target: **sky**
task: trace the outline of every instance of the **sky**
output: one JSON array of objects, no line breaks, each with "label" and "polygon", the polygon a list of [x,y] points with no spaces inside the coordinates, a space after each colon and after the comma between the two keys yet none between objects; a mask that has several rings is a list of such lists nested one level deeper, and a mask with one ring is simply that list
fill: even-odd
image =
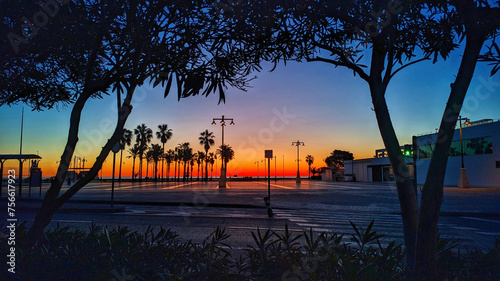
[{"label": "sky", "polygon": [[[315,159],[312,167],[325,167],[323,160],[335,149],[346,150],[354,154],[355,159],[370,158],[374,156],[374,151],[384,147],[378,129],[367,83],[349,70],[319,62],[294,62],[279,66],[271,73],[271,65],[265,65],[262,71],[254,74],[257,78],[250,83],[252,87],[246,92],[228,88],[225,104],[218,104],[218,96],[212,95],[208,97],[196,96],[177,101],[176,92],[164,99],[161,87],[153,89],[147,85],[137,90],[132,101],[133,109],[125,127],[132,130],[143,122],[155,132],[159,124],[167,124],[173,131],[173,138],[165,145],[165,149],[173,148],[182,142],[190,142],[194,151],[204,151],[198,140],[200,133],[206,129],[214,133],[217,147],[221,144],[221,125],[211,125],[213,118],[233,118],[235,125],[225,127],[225,143],[231,145],[235,151],[235,159],[228,164],[228,176],[256,176],[258,167],[260,176],[264,176],[264,150],[272,149],[276,158],[277,176],[295,176],[297,168],[297,148],[291,144],[296,141],[304,142],[305,146],[300,147],[300,170],[302,176],[307,176],[306,155],[312,155]],[[453,53],[448,60],[435,63],[421,62],[398,73],[390,83],[386,95],[391,116],[401,145],[411,143],[412,135],[433,132],[439,125],[449,93],[450,85],[457,73],[461,54],[460,50]],[[23,154],[38,154],[43,158],[40,163],[44,177],[54,176],[67,138],[71,106],[42,112],[31,111],[30,107],[24,106]],[[90,100],[86,105],[82,114],[79,139],[75,155],[88,160],[84,167],[90,167],[114,129],[116,121],[116,95],[109,95],[100,100]],[[487,118],[500,119],[500,79],[498,75],[489,78],[491,67],[484,63],[478,63],[461,115],[474,121]],[[0,107],[0,154],[18,154],[20,146],[21,114],[23,105]],[[123,177],[130,177],[132,161],[125,150],[123,157]],[[103,177],[111,177],[112,165],[112,152],[104,163]],[[6,161],[4,172],[11,167],[18,169],[18,161]],[[161,143],[155,137],[152,143]],[[273,162],[271,174],[275,175]],[[27,177],[28,164],[24,169]]]}]

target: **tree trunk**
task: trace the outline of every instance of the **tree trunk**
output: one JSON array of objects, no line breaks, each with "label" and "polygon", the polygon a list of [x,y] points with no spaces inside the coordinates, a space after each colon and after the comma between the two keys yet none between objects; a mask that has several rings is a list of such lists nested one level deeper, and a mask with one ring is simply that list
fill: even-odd
[{"label": "tree trunk", "polygon": [[162,153],[161,162],[161,181],[165,180],[164,179],[164,156],[163,158],[164,154],[164,147],[165,143],[163,143]]},{"label": "tree trunk", "polygon": [[135,181],[135,158],[137,157],[133,156],[133,161],[132,176],[132,181]]},{"label": "tree trunk", "polygon": [[[205,161],[205,181],[209,182],[208,181],[208,161]],[[207,159],[208,155],[208,150],[205,150],[205,156],[206,158],[204,159]]]},{"label": "tree trunk", "polygon": [[170,171],[170,164],[172,163],[168,162],[167,163],[167,172],[166,177],[167,181],[169,181]]},{"label": "tree trunk", "polygon": [[122,160],[123,150],[125,149],[121,149],[120,153],[120,157],[119,172],[119,182],[121,182],[121,174],[122,168],[121,170],[122,166]]},{"label": "tree trunk", "polygon": [[155,181],[158,181],[158,161],[155,161]]},{"label": "tree trunk", "polygon": [[142,155],[139,155],[139,181],[142,181],[142,165],[143,159]]},{"label": "tree trunk", "polygon": [[385,97],[387,86],[389,79],[382,79],[382,72],[386,71],[386,78],[391,69],[385,70],[385,63],[387,51],[383,42],[374,37],[373,50],[370,72],[369,83],[371,96],[378,125],[393,171],[396,181],[403,226],[404,239],[407,261],[407,266],[412,276],[412,269],[414,264],[418,218],[418,202],[416,193],[410,176],[408,167],[401,151],[399,142],[396,135],[390,116]]},{"label": "tree trunk", "polygon": [[41,237],[45,228],[50,222],[53,215],[57,209],[65,203],[85,185],[95,178],[101,168],[104,161],[112,148],[119,140],[123,132],[123,128],[131,110],[130,101],[135,87],[129,91],[123,106],[120,111],[120,117],[117,122],[113,135],[107,142],[101,151],[94,164],[87,174],[79,180],[59,198],[58,197],[70,161],[75,147],[78,140],[78,131],[82,110],[85,103],[89,96],[81,94],[74,106],[71,114],[69,135],[66,147],[61,158],[61,163],[58,169],[55,180],[47,192],[42,202],[42,205],[28,234],[28,239],[29,243],[33,243]]},{"label": "tree trunk", "polygon": [[452,86],[451,92],[442,118],[434,151],[430,162],[426,180],[423,186],[417,237],[416,266],[417,276],[418,280],[437,280],[436,263],[436,251],[438,230],[437,226],[439,218],[441,204],[443,196],[443,186],[450,148],[456,125],[463,103],[466,93],[471,81],[480,52],[481,48],[484,43],[483,37],[468,34],[466,38],[466,45],[460,67],[455,82]]},{"label": "tree trunk", "polygon": [[70,125],[67,142],[63,153],[61,157],[59,166],[54,180],[45,195],[40,209],[36,216],[35,220],[28,234],[30,238],[30,243],[34,243],[38,238],[42,236],[45,228],[50,222],[53,214],[57,209],[57,199],[68,170],[78,139],[78,134],[81,116],[81,113],[86,102],[90,96],[90,94],[82,93],[77,100],[71,112],[70,121]]},{"label": "tree trunk", "polygon": [[417,196],[410,177],[409,170],[401,151],[399,143],[392,124],[385,99],[382,93],[377,95],[386,89],[372,89],[372,97],[378,97],[373,99],[375,108],[376,117],[381,135],[395,176],[402,219],[405,246],[408,265],[409,268],[413,267],[415,255],[416,238],[418,218],[418,207]]}]

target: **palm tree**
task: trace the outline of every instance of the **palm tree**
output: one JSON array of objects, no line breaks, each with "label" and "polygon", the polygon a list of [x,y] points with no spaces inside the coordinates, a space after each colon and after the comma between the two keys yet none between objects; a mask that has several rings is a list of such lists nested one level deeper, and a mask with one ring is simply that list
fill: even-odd
[{"label": "palm tree", "polygon": [[183,173],[183,181],[187,180],[187,178],[186,176],[189,171],[189,163],[188,163],[193,157],[192,149],[189,142],[185,142],[180,145],[180,154],[181,162],[182,160],[184,166]]},{"label": "palm tree", "polygon": [[131,156],[127,156],[127,158],[133,158],[132,176],[132,179],[134,182],[135,178],[135,160],[136,158],[139,154],[140,150],[138,144],[135,144],[133,147],[128,150],[128,151],[130,155]]},{"label": "palm tree", "polygon": [[[207,156],[204,152],[200,151],[198,151],[197,154],[198,173],[198,181],[200,177],[199,178],[200,168],[200,164],[203,164],[204,161],[206,161],[206,156]],[[202,173],[202,179],[203,177],[203,168],[201,169]]]},{"label": "palm tree", "polygon": [[140,167],[139,168],[139,179],[142,180],[142,163],[143,157],[148,145],[151,141],[153,134],[152,130],[149,128],[143,123],[144,124],[138,125],[136,129],[134,129],[134,133],[136,136],[136,143],[139,144],[140,151],[139,152]]},{"label": "palm tree", "polygon": [[195,164],[196,159],[195,159],[194,155],[195,157],[195,153],[189,162],[191,168],[190,171],[190,179],[191,183],[193,179],[193,168]]},{"label": "palm tree", "polygon": [[169,181],[170,171],[170,167],[171,163],[175,160],[175,151],[171,149],[169,149],[164,155],[164,157],[167,163],[167,181]]},{"label": "palm tree", "polygon": [[319,170],[314,167],[311,169],[311,174],[312,172],[314,178],[315,174],[318,174],[319,172]]},{"label": "palm tree", "polygon": [[208,159],[206,161],[210,163],[211,167],[211,170],[210,177],[212,181],[213,171],[213,166],[217,158],[217,157],[212,151],[210,154],[209,152]]},{"label": "palm tree", "polygon": [[[203,145],[205,150],[205,155],[207,155],[210,148],[215,143],[214,139],[215,137],[213,134],[213,132],[209,132],[208,130],[204,130],[206,131],[200,133],[199,141],[200,145]],[[205,162],[205,180],[208,181],[208,164],[209,163]]]},{"label": "palm tree", "polygon": [[174,155],[175,166],[174,177],[175,181],[178,181],[178,170],[177,165],[178,167],[178,163],[180,160],[180,148],[179,146],[175,148]]},{"label": "palm tree", "polygon": [[146,150],[146,181],[148,181],[150,177],[149,176],[149,165],[151,161],[152,163],[152,152],[150,147],[147,152]]},{"label": "palm tree", "polygon": [[310,178],[311,169],[311,165],[312,165],[314,161],[314,157],[311,155],[307,155],[305,160],[308,165],[309,169],[309,180],[311,177]]},{"label": "palm tree", "polygon": [[[160,124],[162,125],[158,125],[159,132],[158,130],[156,133],[156,137],[161,140],[160,141],[162,144],[162,153],[164,153],[165,152],[164,147],[168,140],[170,140],[173,134],[172,131],[172,129],[169,129],[167,124]],[[164,161],[162,159],[161,177],[163,181],[164,178],[163,172],[164,170]]]},{"label": "palm tree", "polygon": [[227,173],[227,162],[234,159],[234,151],[231,146],[225,144],[220,146],[216,153],[221,156],[223,167],[226,171]]},{"label": "palm tree", "polygon": [[151,159],[154,163],[154,180],[157,181],[158,179],[158,163],[161,157],[162,153],[162,148],[161,146],[157,144],[153,144],[150,148],[148,152],[150,155]]},{"label": "palm tree", "polygon": [[132,137],[132,131],[129,130],[125,128],[124,127],[122,136],[119,142],[120,142],[120,155],[119,174],[119,181],[121,182],[122,161],[123,150],[127,149],[126,148],[126,146],[130,146],[131,145]]}]

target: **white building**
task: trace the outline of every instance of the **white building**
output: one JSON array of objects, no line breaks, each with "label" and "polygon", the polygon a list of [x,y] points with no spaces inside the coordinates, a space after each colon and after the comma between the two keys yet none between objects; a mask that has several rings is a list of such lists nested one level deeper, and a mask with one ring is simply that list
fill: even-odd
[{"label": "white building", "polygon": [[[469,126],[463,125],[462,130],[463,152],[464,166],[467,171],[467,176],[472,187],[500,187],[500,120],[494,121],[490,119],[474,122]],[[351,161],[345,161],[345,174],[351,174],[354,172],[356,180],[369,182],[376,181],[389,181],[393,180],[392,170],[389,160],[385,154],[385,150],[381,149],[376,151],[375,158],[363,159]],[[424,184],[430,162],[430,158],[437,138],[437,133],[431,133],[417,136],[416,141],[418,148],[416,171],[418,185]],[[447,165],[444,183],[445,186],[457,186],[459,178],[461,165],[461,156],[460,133],[458,128],[454,134]],[[406,158],[406,161],[409,166],[411,175],[413,176],[413,158]]]},{"label": "white building", "polygon": [[[494,121],[489,119],[474,122],[469,126],[466,125],[462,127],[463,155],[464,164],[471,187],[500,187],[500,121]],[[417,168],[417,182],[420,186],[424,184],[430,161],[430,156],[437,138],[437,133],[417,136],[418,153]],[[444,183],[445,186],[457,186],[459,178],[461,165],[461,158],[460,133],[457,128],[454,134],[447,165]]]}]

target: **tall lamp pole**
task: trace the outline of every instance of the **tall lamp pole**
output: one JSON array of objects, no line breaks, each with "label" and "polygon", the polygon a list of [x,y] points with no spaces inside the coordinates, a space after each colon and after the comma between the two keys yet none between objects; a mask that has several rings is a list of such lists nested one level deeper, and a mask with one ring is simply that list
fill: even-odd
[{"label": "tall lamp pole", "polygon": [[257,162],[254,162],[254,164],[257,164],[257,181],[259,178],[259,161],[255,161]]},{"label": "tall lamp pole", "polygon": [[464,155],[463,148],[462,127],[462,122],[463,120],[465,125],[471,125],[470,121],[468,118],[459,116],[458,118],[459,124],[460,139],[461,155],[461,163],[460,176],[458,184],[459,189],[460,188],[469,188],[470,186],[466,173],[466,169],[464,166]]},{"label": "tall lamp pole", "polygon": [[276,170],[277,160],[277,156],[272,157],[274,158],[275,162],[274,168],[275,168],[274,174],[275,176],[275,183],[277,180],[277,176],[276,172],[277,168]]},{"label": "tall lamp pole", "polygon": [[301,181],[300,174],[300,170],[299,159],[300,161],[299,154],[299,147],[301,146],[305,146],[304,142],[300,142],[298,139],[296,142],[292,142],[292,146],[297,146],[297,172],[296,183],[300,183]]},{"label": "tall lamp pole", "polygon": [[[222,129],[222,145],[224,145],[224,128],[226,125],[226,121],[231,121],[229,125],[235,125],[233,118],[225,118],[223,114],[221,118],[213,118],[213,120],[212,125],[216,125],[216,121],[220,121],[220,122]],[[226,188],[226,164],[224,155],[222,155],[221,176],[220,174],[219,184],[219,188]]]}]

